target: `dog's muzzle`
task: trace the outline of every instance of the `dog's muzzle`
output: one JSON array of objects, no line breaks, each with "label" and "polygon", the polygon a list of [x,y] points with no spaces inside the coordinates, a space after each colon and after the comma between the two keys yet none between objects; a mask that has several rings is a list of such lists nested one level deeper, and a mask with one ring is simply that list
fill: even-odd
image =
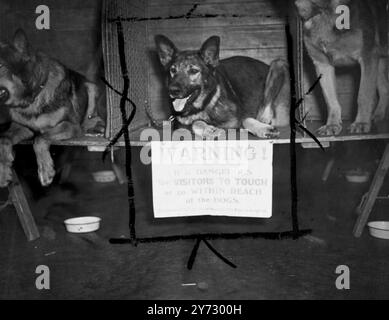
[{"label": "dog's muzzle", "polygon": [[9,98],[9,92],[6,88],[2,87],[0,87],[0,103],[6,102]]},{"label": "dog's muzzle", "polygon": [[192,90],[190,94],[183,98],[174,97],[170,96],[172,100],[173,107],[176,113],[182,113],[187,106],[187,105],[191,105],[192,102],[197,98],[199,94],[199,90],[197,88],[196,90]]}]

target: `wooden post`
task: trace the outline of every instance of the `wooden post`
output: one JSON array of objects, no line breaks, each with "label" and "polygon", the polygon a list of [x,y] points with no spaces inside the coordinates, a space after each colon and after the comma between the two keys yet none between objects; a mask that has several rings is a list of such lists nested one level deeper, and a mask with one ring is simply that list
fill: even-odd
[{"label": "wooden post", "polygon": [[40,237],[40,235],[33,216],[30,209],[28,202],[21,185],[16,173],[13,169],[13,183],[8,187],[10,195],[10,198],[15,208],[20,222],[28,241],[33,241]]},{"label": "wooden post", "polygon": [[365,199],[361,205],[359,216],[354,228],[354,237],[360,237],[367,222],[370,214],[372,210],[381,188],[389,168],[389,142],[386,147],[382,158],[378,167],[371,185],[369,190],[365,197]]}]

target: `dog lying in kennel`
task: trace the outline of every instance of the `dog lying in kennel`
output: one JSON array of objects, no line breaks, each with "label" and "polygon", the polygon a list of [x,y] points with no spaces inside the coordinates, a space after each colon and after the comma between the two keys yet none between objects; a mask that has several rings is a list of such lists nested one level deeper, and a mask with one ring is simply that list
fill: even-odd
[{"label": "dog lying in kennel", "polygon": [[[318,130],[320,135],[339,135],[342,130],[342,109],[337,96],[336,88],[335,67],[344,66],[359,64],[361,68],[361,78],[358,96],[358,110],[355,121],[351,125],[349,129],[350,133],[370,133],[373,121],[379,121],[385,118],[389,100],[388,59],[388,16],[387,12],[388,0],[297,0],[295,2],[298,12],[304,23],[304,42],[309,55],[314,63],[317,74],[323,76],[320,81],[327,107],[327,123]],[[339,15],[336,10],[339,5],[347,5],[350,12],[350,29],[339,30],[336,26],[336,20]]]},{"label": "dog lying in kennel", "polygon": [[53,162],[49,151],[50,145],[53,141],[64,140],[80,136],[85,130],[90,129],[90,123],[97,123],[90,118],[96,117],[96,100],[98,96],[97,86],[78,73],[67,68],[59,62],[41,52],[32,50],[25,33],[21,30],[17,30],[12,43],[0,43],[0,105],[2,118],[0,122],[2,130],[0,134],[0,187],[6,187],[12,179],[11,167],[14,159],[12,146],[25,140],[34,138],[34,150],[37,158],[39,179],[43,186],[49,185],[53,180],[55,173]]},{"label": "dog lying in kennel", "polygon": [[221,60],[219,58],[220,38],[216,36],[211,37],[205,41],[199,51],[186,50],[182,51],[178,50],[171,40],[162,35],[156,35],[155,40],[160,62],[166,72],[167,89],[173,106],[173,114],[180,124],[190,127],[195,134],[203,138],[212,138],[220,136],[227,129],[238,129],[243,127],[256,136],[262,138],[276,138],[279,134],[277,127],[289,126],[290,86],[290,81],[288,65],[285,61],[279,59],[272,62],[270,66],[258,60],[249,57],[237,56]]}]

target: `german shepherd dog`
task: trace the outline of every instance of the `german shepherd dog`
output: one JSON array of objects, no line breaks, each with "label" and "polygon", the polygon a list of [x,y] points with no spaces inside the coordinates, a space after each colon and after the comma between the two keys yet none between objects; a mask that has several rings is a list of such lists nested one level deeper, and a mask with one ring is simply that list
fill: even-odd
[{"label": "german shepherd dog", "polygon": [[57,61],[40,52],[34,52],[29,45],[26,35],[22,30],[17,30],[12,43],[0,43],[0,126],[2,130],[0,134],[0,187],[5,187],[12,179],[11,167],[14,160],[12,146],[27,139],[35,138],[33,146],[37,159],[39,180],[44,187],[52,182],[55,172],[49,149],[51,142],[68,139],[78,136],[88,127],[88,121],[95,113],[95,103],[97,96],[97,88],[95,84],[86,80],[83,76],[67,68]]},{"label": "german shepherd dog", "polygon": [[[327,107],[327,124],[319,129],[319,135],[338,135],[342,130],[341,107],[338,100],[336,89],[335,68],[339,66],[345,66],[359,63],[361,70],[361,77],[358,98],[358,109],[356,118],[349,128],[350,133],[366,133],[370,132],[373,121],[384,120],[389,100],[388,61],[388,29],[387,0],[295,0],[299,14],[304,22],[304,40],[306,48],[315,66],[317,74],[323,76],[320,81]],[[337,7],[341,5],[347,5],[350,11],[350,29],[339,30],[336,25],[336,19],[340,16],[336,12]]]},{"label": "german shepherd dog", "polygon": [[213,36],[206,40],[198,51],[179,51],[173,43],[166,37],[158,34],[155,38],[159,59],[167,74],[167,90],[172,101],[175,117],[182,125],[190,126],[195,134],[203,138],[212,138],[219,137],[227,129],[238,129],[243,127],[256,136],[263,138],[273,138],[279,135],[276,127],[289,125],[290,83],[289,71],[287,63],[281,60],[274,61],[270,66],[258,60],[247,57],[237,56],[219,61],[219,55],[220,37]]}]

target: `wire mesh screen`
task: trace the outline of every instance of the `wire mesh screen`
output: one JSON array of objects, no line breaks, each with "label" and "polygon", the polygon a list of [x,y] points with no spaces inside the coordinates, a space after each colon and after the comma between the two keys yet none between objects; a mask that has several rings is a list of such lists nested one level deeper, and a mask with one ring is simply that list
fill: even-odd
[{"label": "wire mesh screen", "polygon": [[[129,130],[135,130],[141,126],[146,126],[147,122],[144,110],[144,105],[146,101],[148,88],[147,81],[147,63],[146,59],[147,23],[141,20],[146,17],[146,0],[140,0],[130,1],[122,0],[105,0],[103,6],[103,49],[105,64],[105,73],[107,81],[117,90],[122,92],[123,88],[123,81],[118,48],[118,35],[117,24],[121,23],[123,29],[125,44],[125,53],[130,82],[130,86],[128,96],[137,106],[137,112]],[[107,133],[111,137],[120,130],[122,122],[121,114],[119,109],[120,101],[120,96],[113,91],[107,88],[107,110],[108,117],[107,126],[108,124]],[[127,113],[129,113],[131,106],[127,104]]]}]

